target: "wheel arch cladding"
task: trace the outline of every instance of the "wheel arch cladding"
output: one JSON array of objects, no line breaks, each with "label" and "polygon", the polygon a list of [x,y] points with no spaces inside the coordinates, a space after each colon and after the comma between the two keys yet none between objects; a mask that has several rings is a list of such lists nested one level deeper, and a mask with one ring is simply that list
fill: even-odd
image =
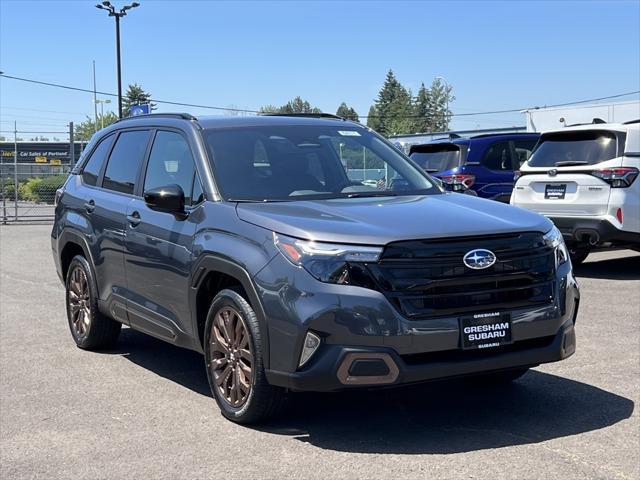
[{"label": "wheel arch cladding", "polygon": [[[194,269],[193,279],[190,296],[194,326],[194,330],[197,334],[197,344],[203,350],[204,334],[204,329],[209,308],[216,294],[223,289],[231,289],[237,291],[249,304],[256,314],[260,328],[260,332],[264,342],[268,345],[268,332],[264,310],[250,275],[243,267],[229,260],[211,255],[207,255],[199,261]],[[269,363],[269,351],[265,348],[263,362],[266,368]]]}]

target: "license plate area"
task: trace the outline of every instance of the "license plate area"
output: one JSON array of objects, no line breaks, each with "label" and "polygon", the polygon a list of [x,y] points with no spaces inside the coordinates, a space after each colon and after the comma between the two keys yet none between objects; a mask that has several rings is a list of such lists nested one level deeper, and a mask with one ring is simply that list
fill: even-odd
[{"label": "license plate area", "polygon": [[512,323],[510,313],[492,312],[488,312],[460,317],[460,326],[461,342],[462,348],[466,350],[492,348],[510,344],[512,343]]},{"label": "license plate area", "polygon": [[545,184],[545,199],[565,199],[567,184]]}]

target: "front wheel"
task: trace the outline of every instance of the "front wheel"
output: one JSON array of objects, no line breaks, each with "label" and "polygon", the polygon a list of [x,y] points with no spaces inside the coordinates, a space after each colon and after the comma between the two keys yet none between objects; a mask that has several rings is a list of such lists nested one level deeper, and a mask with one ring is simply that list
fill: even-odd
[{"label": "front wheel", "polygon": [[284,405],[285,391],[268,383],[265,374],[263,362],[263,351],[267,346],[263,345],[258,322],[254,311],[247,301],[235,290],[225,289],[218,293],[212,303],[208,313],[205,329],[205,357],[207,374],[211,390],[222,413],[228,419],[241,424],[255,423],[269,418],[276,414]]}]

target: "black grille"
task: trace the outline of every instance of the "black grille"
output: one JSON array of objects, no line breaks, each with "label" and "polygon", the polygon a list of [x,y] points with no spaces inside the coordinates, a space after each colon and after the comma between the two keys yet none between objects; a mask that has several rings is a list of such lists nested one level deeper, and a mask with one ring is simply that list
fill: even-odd
[{"label": "black grille", "polygon": [[[554,258],[552,249],[545,245],[541,233],[522,233],[510,235],[399,242],[388,245],[378,263],[367,266],[378,287],[405,316],[412,319],[421,319],[482,310],[499,310],[546,304],[553,302]],[[462,260],[464,255],[472,249],[489,249],[497,256],[497,262],[485,270],[473,270],[465,266]]]}]

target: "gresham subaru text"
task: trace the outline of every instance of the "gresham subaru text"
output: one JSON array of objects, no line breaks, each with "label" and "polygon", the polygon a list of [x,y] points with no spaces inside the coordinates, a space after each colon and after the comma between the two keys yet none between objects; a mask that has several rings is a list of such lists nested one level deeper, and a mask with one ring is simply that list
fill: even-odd
[{"label": "gresham subaru text", "polygon": [[[549,220],[538,214],[494,201],[445,191],[422,169],[376,133],[359,124],[328,115],[198,118],[185,114],[150,114],[122,120],[96,134],[62,189],[58,191],[52,245],[57,271],[65,284],[68,321],[74,340],[81,349],[103,349],[116,341],[122,324],[179,346],[203,352],[210,386],[223,415],[236,422],[249,423],[267,419],[280,409],[291,392],[383,387],[457,376],[476,376],[486,382],[511,381],[538,364],[562,360],[574,353],[579,293],[562,236]],[[362,157],[386,174],[376,185],[362,184],[351,167]]]}]

